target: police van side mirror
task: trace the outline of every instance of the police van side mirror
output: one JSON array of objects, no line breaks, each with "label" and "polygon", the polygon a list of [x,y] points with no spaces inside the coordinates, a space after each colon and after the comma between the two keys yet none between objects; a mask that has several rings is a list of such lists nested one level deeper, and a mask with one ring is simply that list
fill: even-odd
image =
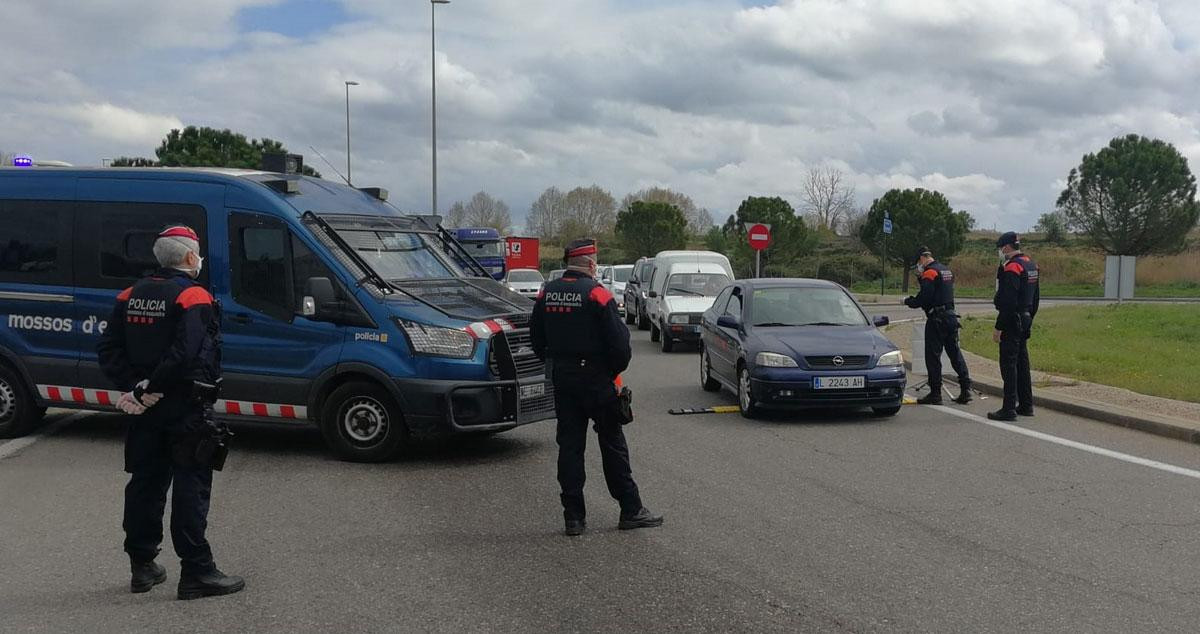
[{"label": "police van side mirror", "polygon": [[319,318],[324,315],[328,317],[331,307],[336,312],[335,302],[336,298],[332,281],[325,277],[313,277],[306,280],[301,309],[301,314],[306,317],[313,318]]}]

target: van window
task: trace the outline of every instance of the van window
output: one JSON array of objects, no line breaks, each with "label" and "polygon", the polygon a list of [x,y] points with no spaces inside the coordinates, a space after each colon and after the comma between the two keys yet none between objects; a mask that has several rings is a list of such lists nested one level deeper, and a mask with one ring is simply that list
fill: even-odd
[{"label": "van window", "polygon": [[231,242],[231,288],[233,297],[238,303],[284,321],[291,321],[295,312],[293,297],[293,279],[289,258],[289,233],[284,225],[271,218],[232,213],[230,222]]},{"label": "van window", "polygon": [[[77,204],[76,279],[78,286],[97,288],[124,288],[160,268],[153,254],[153,245],[159,233],[168,226],[183,225],[191,227],[200,237],[202,251],[207,251],[209,245],[206,233],[206,212],[202,206],[183,204],[107,202],[81,202]],[[197,281],[207,286],[208,272],[205,268]]]},{"label": "van window", "polygon": [[6,200],[0,202],[0,259],[0,281],[36,284],[71,284],[70,243],[72,215],[70,202]]},{"label": "van window", "polygon": [[293,257],[294,298],[297,303],[293,308],[298,313],[302,307],[299,303],[304,298],[307,279],[315,277],[329,278],[334,284],[335,294],[340,301],[345,299],[340,286],[335,275],[320,259],[312,250],[293,234],[291,238]]}]

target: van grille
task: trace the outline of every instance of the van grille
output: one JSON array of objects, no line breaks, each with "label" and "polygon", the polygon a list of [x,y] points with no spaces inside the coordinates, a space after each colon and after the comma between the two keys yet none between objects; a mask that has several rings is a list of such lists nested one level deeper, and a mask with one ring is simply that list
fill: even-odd
[{"label": "van grille", "polygon": [[[522,378],[542,375],[544,371],[544,364],[534,353],[531,344],[531,336],[527,328],[507,332],[507,337],[516,367],[517,377]],[[493,377],[499,377],[501,373],[495,353],[495,346],[499,345],[500,339],[492,338],[493,345],[489,349],[489,367]]]}]

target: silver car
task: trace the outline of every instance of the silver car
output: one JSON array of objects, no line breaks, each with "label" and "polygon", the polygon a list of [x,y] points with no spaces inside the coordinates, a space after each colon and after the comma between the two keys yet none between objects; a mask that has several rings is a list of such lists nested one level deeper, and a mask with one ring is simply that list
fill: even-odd
[{"label": "silver car", "polygon": [[542,286],[545,280],[540,272],[536,269],[513,269],[508,272],[504,281],[507,286],[512,290],[526,297],[536,297]]}]

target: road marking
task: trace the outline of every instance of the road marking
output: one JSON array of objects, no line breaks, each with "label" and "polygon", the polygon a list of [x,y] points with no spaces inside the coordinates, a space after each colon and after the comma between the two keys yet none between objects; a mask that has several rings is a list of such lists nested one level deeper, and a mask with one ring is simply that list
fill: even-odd
[{"label": "road marking", "polygon": [[52,435],[76,420],[90,414],[90,412],[77,412],[66,416],[46,426],[38,433],[10,440],[0,445],[0,460],[7,458],[32,445],[42,438]]},{"label": "road marking", "polygon": [[1200,479],[1200,471],[1194,470],[1086,444],[1006,423],[994,421],[971,413],[962,411],[946,406],[928,406],[938,411],[1007,431],[1016,433],[1087,452],[1192,478]]}]

